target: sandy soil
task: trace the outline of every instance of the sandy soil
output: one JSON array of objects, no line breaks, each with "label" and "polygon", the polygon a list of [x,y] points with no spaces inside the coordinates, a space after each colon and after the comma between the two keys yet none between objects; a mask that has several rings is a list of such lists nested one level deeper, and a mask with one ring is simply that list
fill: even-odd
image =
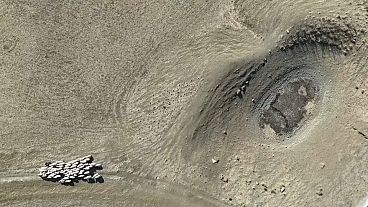
[{"label": "sandy soil", "polygon": [[[368,4],[366,0],[293,0],[171,1],[102,0],[80,1],[40,0],[35,1],[1,0],[0,8],[0,206],[364,206],[368,206],[368,34]],[[48,161],[75,159],[92,153],[104,166],[103,175],[106,182],[99,184],[79,183],[73,187],[45,181],[36,176],[39,167]]]}]

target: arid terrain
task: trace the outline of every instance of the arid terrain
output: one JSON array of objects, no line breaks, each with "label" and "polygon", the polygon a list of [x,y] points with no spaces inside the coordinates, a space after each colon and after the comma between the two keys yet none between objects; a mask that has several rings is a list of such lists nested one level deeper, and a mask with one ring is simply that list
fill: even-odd
[{"label": "arid terrain", "polygon": [[[368,207],[368,4],[367,0],[175,0],[72,0],[0,0],[0,206],[157,206],[161,207],[198,206],[287,206]],[[104,167],[99,173],[105,178],[103,183],[78,182],[73,187],[43,180],[37,174],[45,162],[68,161],[91,154]]]}]

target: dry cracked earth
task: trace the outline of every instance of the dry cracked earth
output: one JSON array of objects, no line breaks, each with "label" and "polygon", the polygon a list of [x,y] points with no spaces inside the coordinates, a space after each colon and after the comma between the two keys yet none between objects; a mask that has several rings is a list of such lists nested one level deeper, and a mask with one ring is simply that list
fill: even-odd
[{"label": "dry cracked earth", "polygon": [[[172,0],[168,1],[118,0],[65,1],[59,0],[0,0],[0,206],[335,206],[350,206],[367,207],[368,200],[368,2],[364,0],[200,0],[196,1]],[[79,183],[74,186],[65,186],[37,178],[38,168],[48,161],[71,160],[91,153],[105,167],[101,172],[106,182],[97,184]]]}]

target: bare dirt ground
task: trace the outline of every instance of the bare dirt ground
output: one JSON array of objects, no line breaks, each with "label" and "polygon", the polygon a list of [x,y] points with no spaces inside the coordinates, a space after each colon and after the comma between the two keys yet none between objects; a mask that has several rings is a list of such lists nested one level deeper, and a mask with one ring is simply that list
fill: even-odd
[{"label": "bare dirt ground", "polygon": [[[368,206],[368,34],[368,4],[366,0],[330,0],[204,1],[118,1],[0,0],[0,206],[364,206]],[[106,182],[99,184],[79,183],[73,187],[41,180],[37,175],[39,167],[48,161],[75,159],[91,154],[104,165],[103,175]]]}]

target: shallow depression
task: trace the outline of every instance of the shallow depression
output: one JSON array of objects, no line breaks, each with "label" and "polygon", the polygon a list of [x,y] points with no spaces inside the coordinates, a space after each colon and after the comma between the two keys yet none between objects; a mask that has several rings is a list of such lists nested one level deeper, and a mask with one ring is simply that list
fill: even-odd
[{"label": "shallow depression", "polygon": [[303,120],[307,119],[314,107],[318,94],[318,88],[314,85],[312,80],[304,79],[298,79],[284,85],[281,89],[281,91],[277,92],[272,98],[270,103],[263,109],[262,114],[259,121],[260,126],[264,129],[267,125],[274,132],[279,135],[283,135],[293,131],[297,129],[301,125]]}]

